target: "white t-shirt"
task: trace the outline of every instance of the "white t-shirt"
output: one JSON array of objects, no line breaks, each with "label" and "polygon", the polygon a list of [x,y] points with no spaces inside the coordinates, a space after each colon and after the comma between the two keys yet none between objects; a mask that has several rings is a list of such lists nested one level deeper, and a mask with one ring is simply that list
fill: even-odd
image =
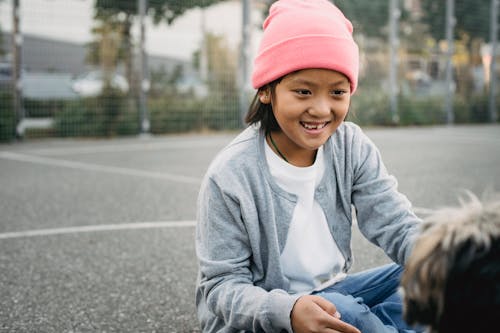
[{"label": "white t-shirt", "polygon": [[314,164],[308,167],[296,167],[286,162],[271,149],[268,144],[265,144],[265,152],[270,171],[279,186],[288,192],[297,195],[298,200],[294,211],[285,246],[280,258],[285,275],[290,281],[290,293],[302,293],[322,289],[344,278],[345,274],[341,272],[345,260],[330,232],[323,210],[314,198],[315,189],[322,179],[325,167],[323,151],[323,146],[318,149]]}]

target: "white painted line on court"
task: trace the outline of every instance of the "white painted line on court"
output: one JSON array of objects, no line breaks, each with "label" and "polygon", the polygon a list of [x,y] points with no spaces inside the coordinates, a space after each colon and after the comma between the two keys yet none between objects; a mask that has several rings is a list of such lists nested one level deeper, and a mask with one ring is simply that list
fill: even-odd
[{"label": "white painted line on court", "polygon": [[[0,233],[0,239],[7,239],[55,235],[80,233],[97,232],[108,231],[131,230],[161,228],[188,228],[196,226],[196,221],[192,220],[186,220],[184,221],[168,221],[146,222],[129,223],[117,224],[97,225],[82,226],[59,228],[40,229],[12,232]],[[414,210],[417,214],[429,214],[433,212],[433,210],[415,207]]]},{"label": "white painted line on court", "polygon": [[126,143],[110,144],[90,146],[66,147],[58,147],[34,149],[27,150],[27,152],[37,154],[48,156],[71,155],[101,153],[107,153],[143,151],[151,151],[167,149],[194,149],[216,147],[221,148],[230,141],[230,138],[222,138],[222,140],[190,140],[159,142],[131,143]]},{"label": "white painted line on court", "polygon": [[155,172],[119,167],[109,166],[73,161],[37,156],[16,153],[4,151],[0,153],[0,158],[18,161],[52,166],[69,168],[73,169],[91,171],[103,172],[122,175],[160,179],[181,183],[198,185],[202,182],[200,178],[192,177],[169,173]]},{"label": "white painted line on court", "polygon": [[13,232],[0,233],[0,239],[8,239],[32,237],[46,236],[68,234],[109,231],[132,230],[162,228],[191,228],[196,226],[196,221],[190,220],[185,221],[169,221],[147,222],[133,223],[119,224],[97,225],[82,226],[74,227],[56,228],[42,229]]}]

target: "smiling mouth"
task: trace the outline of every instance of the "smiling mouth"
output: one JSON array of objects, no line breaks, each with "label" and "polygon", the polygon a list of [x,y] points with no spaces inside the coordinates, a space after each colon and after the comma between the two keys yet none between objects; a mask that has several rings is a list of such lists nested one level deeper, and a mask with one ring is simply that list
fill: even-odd
[{"label": "smiling mouth", "polygon": [[300,123],[305,129],[310,130],[318,130],[322,129],[327,126],[330,122],[315,123],[311,123],[301,122]]}]

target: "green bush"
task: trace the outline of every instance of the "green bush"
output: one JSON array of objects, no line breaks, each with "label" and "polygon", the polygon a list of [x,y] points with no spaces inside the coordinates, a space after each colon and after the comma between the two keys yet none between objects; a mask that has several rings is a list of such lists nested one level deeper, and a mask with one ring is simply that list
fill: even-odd
[{"label": "green bush", "polygon": [[224,102],[220,99],[210,96],[202,100],[194,98],[177,98],[173,96],[167,96],[162,98],[150,100],[148,104],[151,126],[151,133],[156,134],[174,133],[196,131],[207,129],[212,130],[234,129],[240,126],[239,114],[237,100],[228,98]]},{"label": "green bush", "polygon": [[0,94],[0,141],[4,142],[13,140],[16,136],[16,116],[14,112],[12,94],[8,92],[3,92],[3,90]]},{"label": "green bush", "polygon": [[58,136],[64,137],[81,136],[92,136],[103,135],[102,123],[105,120],[90,108],[90,110],[84,101],[79,101],[74,103],[69,103],[65,109],[56,114],[54,124],[55,130]]},{"label": "green bush", "polygon": [[[430,96],[400,95],[398,98],[398,111],[399,121],[397,125],[404,126],[416,126],[446,124],[446,113],[444,109],[445,100],[444,96]],[[386,91],[379,88],[368,88],[362,88],[352,97],[350,111],[347,119],[362,125],[373,125],[382,126],[393,125],[390,112],[389,98]],[[468,99],[455,95],[453,103],[453,108],[455,123],[484,123],[489,121],[488,95],[478,95]],[[500,102],[497,97],[497,103]]]},{"label": "green bush", "polygon": [[443,99],[434,97],[433,98],[415,97],[404,97],[400,96],[398,102],[399,125],[407,126],[410,125],[424,125],[441,124],[445,122],[446,116],[444,110],[444,106]]},{"label": "green bush", "polygon": [[140,131],[140,121],[137,109],[138,108],[126,107],[122,113],[117,117],[116,122],[115,131],[117,135],[137,135]]},{"label": "green bush", "polygon": [[[459,96],[455,96],[453,107],[454,113],[455,123],[486,123],[490,121],[489,108],[489,96],[486,94],[482,94],[473,96],[467,99],[463,97]],[[498,102],[498,97],[497,100],[497,105],[499,105]]]},{"label": "green bush", "polygon": [[392,121],[390,113],[389,100],[387,94],[379,88],[374,87],[370,88],[365,87],[359,89],[353,97],[352,95],[350,110],[347,119],[356,123],[362,126],[371,125],[390,125]]},{"label": "green bush", "polygon": [[138,122],[137,112],[134,107],[130,107],[127,96],[115,89],[108,88],[100,96],[73,101],[65,103],[63,109],[55,114],[55,131],[58,136],[107,136],[137,134],[139,129]]},{"label": "green bush", "polygon": [[234,94],[229,96],[221,96],[218,98],[212,98],[206,101],[203,106],[202,119],[204,128],[215,130],[221,130],[236,129],[240,127],[240,120],[239,105],[237,97]]},{"label": "green bush", "polygon": [[68,102],[64,100],[59,100],[55,99],[51,100],[39,100],[24,98],[23,101],[23,105],[27,116],[30,117],[37,118],[48,117],[52,117],[59,112],[65,108],[65,106]]},{"label": "green bush", "polygon": [[160,98],[160,99],[149,100],[148,107],[150,118],[151,128],[150,130],[152,134],[160,134],[182,132],[187,132],[201,129],[201,117],[202,103],[195,101],[186,99],[172,100],[169,98]]},{"label": "green bush", "polygon": [[[183,132],[198,131],[206,129],[214,130],[233,129],[240,126],[237,98],[229,96],[210,96],[204,99],[197,99],[192,96],[164,95],[160,97],[148,99],[148,113],[151,127],[150,132],[154,134],[179,133]],[[139,133],[139,115],[136,107],[125,97],[115,92],[111,92],[98,97],[84,99],[66,103],[62,109],[55,114],[55,131],[58,136],[98,136],[129,135]]]}]

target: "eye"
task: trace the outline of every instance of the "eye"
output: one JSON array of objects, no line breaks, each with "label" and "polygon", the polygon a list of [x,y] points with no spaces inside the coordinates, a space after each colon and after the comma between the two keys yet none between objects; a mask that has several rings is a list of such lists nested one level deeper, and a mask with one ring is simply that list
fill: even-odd
[{"label": "eye", "polygon": [[311,91],[306,89],[298,89],[294,90],[295,94],[296,92],[297,94],[303,96],[312,94],[311,93]]},{"label": "eye", "polygon": [[345,90],[340,89],[336,89],[331,92],[332,96],[336,97],[340,97],[347,93],[347,91]]}]

